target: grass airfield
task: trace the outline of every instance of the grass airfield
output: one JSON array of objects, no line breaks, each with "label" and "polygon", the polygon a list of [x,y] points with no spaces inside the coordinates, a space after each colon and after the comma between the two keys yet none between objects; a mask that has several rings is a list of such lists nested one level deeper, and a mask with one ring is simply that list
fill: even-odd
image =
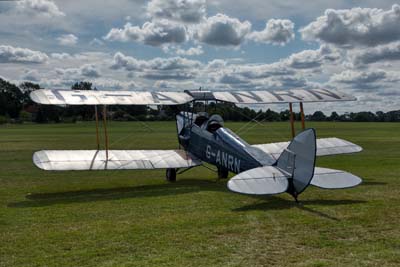
[{"label": "grass airfield", "polygon": [[[255,197],[231,193],[226,187],[226,180],[217,180],[215,173],[203,167],[195,168],[179,176],[177,183],[167,183],[164,178],[165,170],[140,171],[44,172],[33,166],[31,159],[34,151],[44,149],[94,149],[96,140],[94,123],[37,125],[0,125],[0,266],[400,266],[400,123],[307,123],[307,127],[315,127],[318,137],[340,137],[362,146],[364,151],[357,154],[317,158],[317,166],[346,170],[363,178],[365,183],[355,188],[344,190],[326,190],[310,187],[300,196],[300,206],[287,194],[265,197]],[[112,149],[175,149],[177,145],[174,122],[109,122],[110,143]],[[248,124],[247,130],[243,129],[244,123],[227,123],[226,126],[237,132],[250,144],[290,140],[289,123]]]}]

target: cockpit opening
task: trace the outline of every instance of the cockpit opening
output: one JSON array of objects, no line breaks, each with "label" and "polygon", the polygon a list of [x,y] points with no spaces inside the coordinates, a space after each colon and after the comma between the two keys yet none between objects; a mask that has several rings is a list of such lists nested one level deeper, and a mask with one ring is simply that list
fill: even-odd
[{"label": "cockpit opening", "polygon": [[202,126],[209,118],[209,116],[207,112],[201,112],[197,113],[197,114],[196,118],[194,122],[197,126],[202,127]]},{"label": "cockpit opening", "polygon": [[223,120],[221,116],[217,114],[213,114],[209,119],[207,123],[206,130],[212,133],[213,133],[219,129],[220,128],[224,126],[224,124]]}]

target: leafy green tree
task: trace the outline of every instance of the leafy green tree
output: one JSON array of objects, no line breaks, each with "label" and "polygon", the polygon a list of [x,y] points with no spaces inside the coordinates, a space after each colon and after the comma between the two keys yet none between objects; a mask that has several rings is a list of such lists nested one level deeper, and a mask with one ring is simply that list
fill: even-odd
[{"label": "leafy green tree", "polygon": [[18,119],[19,117],[20,112],[23,106],[23,98],[24,100],[23,94],[19,88],[15,85],[8,82],[0,78],[0,115],[7,116],[13,119]]},{"label": "leafy green tree", "polygon": [[322,111],[317,111],[312,114],[314,115],[311,115],[310,119],[313,121],[325,121],[327,117],[325,115]]}]

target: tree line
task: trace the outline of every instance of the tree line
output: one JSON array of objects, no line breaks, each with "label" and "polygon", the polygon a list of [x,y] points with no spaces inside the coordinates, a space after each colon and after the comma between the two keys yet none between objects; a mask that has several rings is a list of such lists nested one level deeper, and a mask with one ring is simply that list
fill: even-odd
[{"label": "tree line", "polygon": [[[28,82],[24,82],[18,86],[0,78],[0,124],[7,123],[33,122],[40,123],[51,123],[85,121],[94,120],[95,114],[93,106],[72,106],[62,107],[36,104],[29,97],[30,92],[41,88],[39,84]],[[246,107],[238,107],[233,104],[227,103],[211,103],[207,104],[199,102],[194,107],[196,111],[206,111],[209,113],[219,113],[225,120],[232,121],[248,121],[255,118],[259,121],[287,121],[291,118],[289,110],[277,112],[270,109],[257,111]],[[107,116],[111,119],[118,121],[149,121],[174,120],[177,110],[184,110],[185,106],[178,107],[168,106],[159,107],[155,109],[145,106],[110,106]],[[306,115],[305,119],[309,121],[333,121],[356,122],[400,122],[400,110],[385,112],[379,111],[375,113],[371,112],[352,112],[339,115],[337,112],[333,112],[328,116],[321,111],[317,111],[312,114]],[[70,88],[76,90],[94,90],[92,83],[83,81],[76,83]],[[296,120],[301,120],[300,113],[294,114]]]}]

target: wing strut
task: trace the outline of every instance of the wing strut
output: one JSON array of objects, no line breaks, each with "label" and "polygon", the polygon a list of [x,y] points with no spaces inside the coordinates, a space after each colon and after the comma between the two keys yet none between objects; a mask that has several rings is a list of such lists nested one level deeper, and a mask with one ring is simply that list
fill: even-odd
[{"label": "wing strut", "polygon": [[294,120],[294,116],[293,112],[292,103],[289,103],[290,119],[291,128],[292,138],[296,137],[295,136]]},{"label": "wing strut", "polygon": [[99,127],[98,112],[97,105],[94,106],[95,110],[95,114],[96,128],[96,136],[97,146],[97,150],[100,150],[100,144],[99,131]]},{"label": "wing strut", "polygon": [[[295,121],[293,110],[293,105],[294,104],[290,103],[289,104],[290,119],[291,129],[292,136],[294,139],[296,132],[295,134],[294,119]],[[304,103],[300,102],[300,107],[301,121],[301,125],[303,132],[305,129],[305,118],[303,104]]]},{"label": "wing strut", "polygon": [[301,120],[302,130],[305,130],[305,118],[303,104],[304,103],[300,102],[300,106]]},{"label": "wing strut", "polygon": [[105,142],[106,158],[106,162],[108,162],[108,156],[109,144],[107,128],[107,107],[105,104],[103,107],[103,123],[105,138]]}]

